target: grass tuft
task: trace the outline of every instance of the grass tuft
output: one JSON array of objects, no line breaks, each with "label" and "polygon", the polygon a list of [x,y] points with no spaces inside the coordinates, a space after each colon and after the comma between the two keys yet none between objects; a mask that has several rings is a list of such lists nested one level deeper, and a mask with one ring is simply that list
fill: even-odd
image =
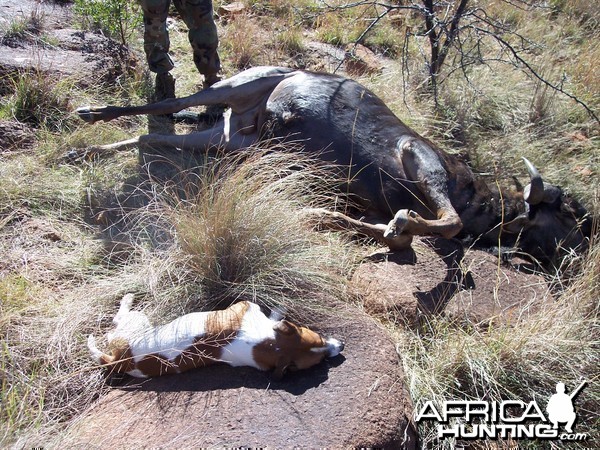
[{"label": "grass tuft", "polygon": [[257,65],[266,64],[268,60],[268,39],[266,33],[255,18],[249,15],[241,15],[235,18],[234,25],[227,28],[220,37],[221,45],[220,51],[222,60],[233,66],[235,72],[252,67]]},{"label": "grass tuft", "polygon": [[[158,231],[146,229],[137,235],[137,246],[144,245],[148,235],[169,237],[162,259],[165,263],[158,278],[177,279],[172,288],[181,290],[181,280],[187,280],[189,295],[167,295],[170,303],[158,307],[157,315],[162,317],[195,310],[221,308],[239,300],[250,300],[269,307],[283,306],[293,315],[294,311],[325,308],[322,302],[324,295],[342,297],[346,286],[346,276],[358,257],[358,250],[341,235],[314,231],[312,219],[304,212],[307,207],[333,206],[338,199],[332,193],[337,180],[316,162],[298,154],[278,150],[266,152],[257,151],[249,156],[233,156],[210,162],[184,188],[185,195],[169,189],[155,198],[140,220],[154,228],[156,223],[162,224]],[[172,302],[182,302],[176,307]]]},{"label": "grass tuft", "polygon": [[0,116],[9,117],[36,127],[41,127],[53,131],[62,131],[69,126],[71,106],[69,100],[67,85],[49,80],[48,76],[42,72],[37,70],[19,72],[12,80],[12,95],[0,103]]}]

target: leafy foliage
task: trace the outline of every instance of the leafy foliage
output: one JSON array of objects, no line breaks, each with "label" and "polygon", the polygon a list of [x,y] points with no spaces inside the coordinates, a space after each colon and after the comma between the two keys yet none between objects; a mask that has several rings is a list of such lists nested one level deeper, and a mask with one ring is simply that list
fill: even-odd
[{"label": "leafy foliage", "polygon": [[83,26],[89,29],[102,31],[110,37],[119,40],[121,44],[126,45],[134,30],[142,23],[141,10],[136,2],[125,0],[74,0],[74,10],[80,16]]}]

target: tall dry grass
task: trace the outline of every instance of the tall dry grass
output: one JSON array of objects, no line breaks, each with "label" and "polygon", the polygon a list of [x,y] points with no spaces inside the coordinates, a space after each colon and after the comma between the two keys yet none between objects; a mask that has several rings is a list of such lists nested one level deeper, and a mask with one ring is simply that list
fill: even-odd
[{"label": "tall dry grass", "polygon": [[[446,400],[476,400],[497,401],[508,400],[535,401],[544,408],[558,381],[563,382],[572,390],[584,380],[589,382],[575,404],[578,415],[576,432],[589,434],[592,441],[598,433],[598,411],[600,407],[600,390],[598,386],[598,369],[600,332],[598,292],[600,288],[600,244],[596,241],[580,272],[557,300],[536,314],[526,315],[509,325],[491,325],[485,329],[474,323],[457,323],[443,317],[432,318],[418,330],[401,329],[397,349],[406,374],[407,383],[417,411],[423,406],[425,401],[433,401],[438,407]],[[460,444],[454,439],[438,439],[437,424],[425,420],[418,425],[422,448],[451,449]],[[526,440],[518,442],[519,448],[562,448],[565,443]],[[591,440],[568,444],[568,448],[589,448]],[[503,441],[493,448],[514,448],[515,442]],[[480,441],[471,444],[476,448],[490,448],[491,443]]]},{"label": "tall dry grass", "polygon": [[[292,313],[299,310],[323,309],[323,295],[344,298],[347,275],[360,256],[360,250],[342,234],[314,232],[314,223],[305,211],[312,207],[334,207],[342,200],[333,192],[338,181],[334,174],[314,160],[299,154],[272,147],[269,151],[255,150],[243,155],[228,156],[210,161],[197,172],[189,174],[186,181],[155,196],[146,210],[137,220],[136,245],[143,249],[151,240],[154,252],[163,253],[165,277],[185,280],[189,294],[166,293],[168,304],[161,306],[157,314],[163,317],[169,315],[168,311],[188,312],[194,310],[224,307],[238,300],[250,300],[268,307],[282,307]],[[180,291],[181,282],[161,284]]]}]

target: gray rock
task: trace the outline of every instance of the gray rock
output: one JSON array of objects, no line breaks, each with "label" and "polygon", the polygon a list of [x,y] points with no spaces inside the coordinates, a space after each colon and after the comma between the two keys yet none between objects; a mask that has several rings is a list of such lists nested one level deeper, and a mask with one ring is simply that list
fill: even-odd
[{"label": "gray rock", "polygon": [[[99,34],[66,28],[44,30],[43,35],[32,39],[19,40],[19,38],[12,39],[0,46],[0,75],[4,81],[19,77],[23,72],[31,71],[46,74],[56,80],[67,77],[75,81],[79,86],[86,87],[94,86],[98,83],[111,83],[126,70],[136,66],[138,60],[127,49],[114,41]],[[0,82],[0,91],[5,91],[9,88]]]}]

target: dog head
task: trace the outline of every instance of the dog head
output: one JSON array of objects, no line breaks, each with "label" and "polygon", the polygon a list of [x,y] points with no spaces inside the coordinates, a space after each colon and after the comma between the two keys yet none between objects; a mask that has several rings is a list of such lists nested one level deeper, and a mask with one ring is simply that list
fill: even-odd
[{"label": "dog head", "polygon": [[285,320],[281,320],[274,323],[273,329],[274,333],[274,339],[270,339],[256,346],[253,351],[255,360],[267,369],[274,369],[273,376],[276,380],[281,379],[286,372],[306,369],[318,364],[326,358],[337,356],[344,349],[344,344],[339,340],[332,338],[324,338],[317,333],[307,328],[298,326]]}]

